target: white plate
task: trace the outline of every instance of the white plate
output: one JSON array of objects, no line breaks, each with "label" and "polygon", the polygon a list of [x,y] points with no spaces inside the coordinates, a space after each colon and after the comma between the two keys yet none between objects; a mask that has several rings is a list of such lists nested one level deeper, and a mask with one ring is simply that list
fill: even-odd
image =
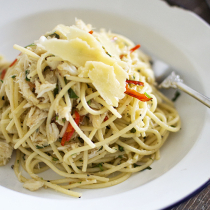
[{"label": "white plate", "polygon": [[[210,64],[210,29],[208,25],[196,16],[189,12],[175,7],[170,7],[160,0],[134,0],[130,1],[122,0],[108,0],[104,1],[88,0],[73,1],[67,0],[61,0],[57,1],[47,0],[26,1],[22,0],[17,1],[13,0],[2,3],[0,9],[1,18],[0,27],[0,53],[5,55],[10,60],[14,59],[19,53],[12,48],[14,43],[24,46],[31,43],[59,23],[70,25],[74,23],[74,17],[83,19],[86,23],[90,23],[98,29],[102,27],[127,36],[136,43],[140,43],[144,50],[175,67],[188,85],[207,95],[210,88],[209,80],[210,76],[209,68]],[[161,150],[161,159],[152,165],[152,170],[135,174],[125,182],[116,186],[104,189],[90,190],[78,190],[84,193],[81,199],[70,198],[66,195],[43,189],[33,193],[22,188],[22,184],[18,182],[11,168],[12,161],[6,166],[0,168],[0,181],[1,209],[52,209],[76,208],[95,209],[161,209],[175,203],[188,195],[207,181],[210,175],[209,161],[210,157],[209,147],[210,121],[210,113],[208,109],[183,93],[175,104],[182,118],[182,128],[179,133],[170,135],[169,139]]]}]

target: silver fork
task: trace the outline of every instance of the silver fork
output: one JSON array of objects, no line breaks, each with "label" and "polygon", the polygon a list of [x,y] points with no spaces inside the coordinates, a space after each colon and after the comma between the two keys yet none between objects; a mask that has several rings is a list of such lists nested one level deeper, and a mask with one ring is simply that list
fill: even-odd
[{"label": "silver fork", "polygon": [[159,85],[158,84],[158,88],[172,88],[179,89],[183,91],[196,99],[205,105],[210,108],[210,98],[209,98],[202,94],[196,91],[185,84],[178,74],[177,74],[169,68],[169,66],[161,61],[158,61],[156,60],[153,65],[153,69],[155,73],[156,81]]}]

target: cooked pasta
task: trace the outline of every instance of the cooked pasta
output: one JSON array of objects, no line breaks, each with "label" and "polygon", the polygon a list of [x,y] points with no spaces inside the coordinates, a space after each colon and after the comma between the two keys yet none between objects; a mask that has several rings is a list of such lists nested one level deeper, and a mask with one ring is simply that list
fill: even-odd
[{"label": "cooked pasta", "polygon": [[[1,121],[0,126],[0,164],[5,165],[11,156],[13,148],[16,152],[16,158],[14,166],[15,173],[25,188],[34,191],[42,187],[49,188],[76,197],[81,197],[81,193],[71,190],[75,188],[103,188],[118,184],[129,178],[133,173],[148,169],[152,163],[160,158],[160,149],[168,137],[169,133],[180,131],[180,118],[171,101],[162,95],[155,87],[155,81],[149,57],[139,50],[140,45],[135,46],[133,42],[123,36],[102,30],[98,32],[92,29],[92,25],[86,25],[81,20],[77,20],[74,26],[57,25],[53,31],[47,33],[34,43],[24,47],[17,45],[13,47],[21,52],[12,64],[1,67],[0,106]],[[60,177],[54,180],[43,179],[41,173],[47,170],[52,170]],[[31,178],[24,177],[21,173],[22,169],[26,171]]]}]

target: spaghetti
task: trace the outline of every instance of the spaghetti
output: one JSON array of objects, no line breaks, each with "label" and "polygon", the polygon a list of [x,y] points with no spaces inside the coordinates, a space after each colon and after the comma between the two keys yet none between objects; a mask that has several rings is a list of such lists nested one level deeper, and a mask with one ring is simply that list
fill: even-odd
[{"label": "spaghetti", "polygon": [[[140,45],[135,45],[125,37],[105,31],[97,32],[92,29],[91,25],[85,25],[81,20],[77,20],[75,26],[58,25],[52,32],[47,33],[34,43],[25,47],[14,45],[14,48],[21,52],[14,62],[2,72],[2,80],[0,94],[1,131],[0,136],[4,141],[0,142],[0,165],[4,165],[9,161],[13,148],[17,151],[14,169],[16,175],[25,188],[34,191],[44,186],[75,197],[79,197],[82,195],[69,189],[76,188],[103,188],[118,184],[129,178],[131,174],[149,168],[153,161],[160,159],[160,149],[168,137],[169,132],[177,132],[180,128],[180,118],[171,101],[162,95],[154,86],[155,82],[148,57],[139,50]],[[61,178],[53,180],[44,180],[39,174],[47,170],[51,170],[58,174]],[[20,174],[20,168],[24,169],[31,177],[27,178]]]}]

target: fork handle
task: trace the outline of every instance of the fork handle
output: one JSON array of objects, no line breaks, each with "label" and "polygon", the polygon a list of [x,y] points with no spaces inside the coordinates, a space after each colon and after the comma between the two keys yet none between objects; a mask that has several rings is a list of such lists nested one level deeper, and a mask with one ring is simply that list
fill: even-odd
[{"label": "fork handle", "polygon": [[176,82],[177,89],[178,88],[188,94],[196,99],[205,105],[210,108],[210,98],[206,97],[205,95],[201,94],[188,86],[182,82],[180,81]]}]

